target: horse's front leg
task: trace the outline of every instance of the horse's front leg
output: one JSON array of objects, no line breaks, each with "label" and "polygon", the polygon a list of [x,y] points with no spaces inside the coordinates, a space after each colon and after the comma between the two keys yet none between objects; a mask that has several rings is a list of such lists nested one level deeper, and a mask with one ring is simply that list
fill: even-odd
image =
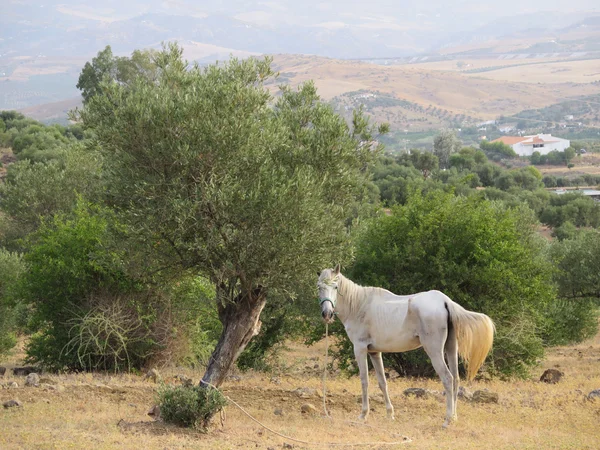
[{"label": "horse's front leg", "polygon": [[361,380],[362,392],[362,410],[358,420],[366,420],[368,416],[369,412],[369,406],[368,387],[369,383],[368,374],[367,349],[363,347],[359,347],[355,346],[354,349],[355,356],[358,367]]},{"label": "horse's front leg", "polygon": [[394,409],[389,397],[389,396],[383,363],[382,356],[380,352],[375,353],[369,353],[372,363],[376,373],[380,389],[381,389],[384,399],[386,405],[387,415],[389,419],[394,420]]}]

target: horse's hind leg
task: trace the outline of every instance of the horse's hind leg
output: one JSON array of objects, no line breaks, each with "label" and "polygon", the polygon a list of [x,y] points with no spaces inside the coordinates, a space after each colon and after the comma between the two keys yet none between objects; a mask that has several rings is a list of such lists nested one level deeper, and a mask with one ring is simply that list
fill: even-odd
[{"label": "horse's hind leg", "polygon": [[459,386],[458,356],[458,345],[454,328],[450,328],[445,346],[445,351],[448,367],[453,377],[454,408],[452,418],[453,420],[457,420],[457,414],[456,410],[457,406],[457,401]]},{"label": "horse's hind leg", "polygon": [[369,353],[371,360],[377,376],[379,386],[382,392],[386,406],[387,414],[388,418],[394,420],[394,409],[389,397],[387,386],[381,352],[375,353]]},{"label": "horse's hind leg", "polygon": [[444,347],[447,336],[447,331],[445,328],[443,332],[429,333],[425,333],[421,334],[420,338],[422,345],[432,362],[433,367],[440,378],[443,384],[445,391],[447,407],[446,414],[446,418],[443,426],[445,429],[452,420],[454,412],[454,382],[453,377],[444,359]]}]

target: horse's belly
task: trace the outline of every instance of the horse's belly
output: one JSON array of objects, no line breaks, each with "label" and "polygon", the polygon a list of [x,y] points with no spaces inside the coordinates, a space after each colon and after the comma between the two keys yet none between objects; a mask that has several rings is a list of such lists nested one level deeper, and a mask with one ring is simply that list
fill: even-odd
[{"label": "horse's belly", "polygon": [[389,353],[392,352],[403,352],[413,350],[422,346],[418,337],[413,335],[409,336],[404,336],[400,335],[393,337],[376,339],[368,347],[369,351]]}]

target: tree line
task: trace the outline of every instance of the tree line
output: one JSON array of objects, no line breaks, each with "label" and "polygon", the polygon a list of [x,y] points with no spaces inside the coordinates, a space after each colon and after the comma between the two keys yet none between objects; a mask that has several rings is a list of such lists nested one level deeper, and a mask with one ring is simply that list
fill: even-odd
[{"label": "tree line", "polygon": [[[494,144],[466,148],[450,131],[439,134],[432,151],[399,156],[385,155],[379,141],[389,127],[373,124],[358,110],[348,122],[320,98],[312,82],[293,89],[283,86],[276,97],[264,85],[277,80],[269,59],[246,59],[203,67],[185,62],[180,47],[170,44],[158,52],[136,51],[131,58],[115,58],[108,47],[83,68],[79,82],[85,105],[71,116],[75,126],[46,127],[12,112],[2,113],[0,125],[4,145],[12,147],[16,157],[0,189],[0,351],[9,351],[18,333],[28,334],[28,360],[54,370],[130,370],[162,361],[205,368],[203,380],[219,386],[234,363],[242,367],[264,368],[270,350],[289,337],[318,340],[323,334],[315,298],[315,272],[340,262],[358,282],[386,287],[400,294],[439,288],[467,308],[487,313],[496,321],[499,336],[487,369],[489,373],[524,376],[543,354],[544,346],[580,341],[596,332],[597,254],[580,256],[598,238],[599,208],[591,199],[575,194],[557,196],[544,190],[541,173],[533,166],[509,170],[496,164],[513,150]],[[422,355],[392,355],[390,362],[403,374],[423,374]],[[557,239],[548,243],[535,231],[541,221],[553,227]],[[349,367],[348,341],[341,340],[338,358],[343,367]]]}]

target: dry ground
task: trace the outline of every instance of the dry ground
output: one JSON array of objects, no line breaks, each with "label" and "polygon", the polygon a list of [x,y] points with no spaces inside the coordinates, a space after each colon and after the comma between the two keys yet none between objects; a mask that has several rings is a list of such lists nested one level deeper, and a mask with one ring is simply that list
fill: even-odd
[{"label": "dry ground", "polygon": [[[430,105],[445,109],[457,114],[466,114],[482,118],[495,118],[501,114],[508,115],[515,114],[534,105],[539,108],[560,102],[569,97],[594,94],[598,92],[598,88],[592,84],[593,77],[585,77],[586,83],[577,83],[583,75],[571,79],[565,74],[551,79],[549,83],[539,83],[531,80],[512,80],[512,75],[506,79],[490,79],[495,72],[486,72],[474,74],[459,73],[454,70],[446,70],[437,63],[418,65],[385,66],[310,56],[286,55],[275,55],[275,62],[282,75],[289,79],[292,85],[312,79],[318,88],[321,96],[326,99],[348,92],[363,89],[378,91],[419,104],[426,107]],[[535,66],[524,66],[524,72],[529,73],[530,68]],[[510,64],[508,62],[496,61],[496,65]],[[578,62],[566,62],[562,64],[568,66]],[[586,74],[590,71],[585,69]]]},{"label": "dry ground", "polygon": [[[299,443],[276,436],[252,421],[232,405],[227,406],[224,424],[217,424],[207,435],[154,422],[146,413],[154,400],[156,385],[139,376],[99,374],[46,375],[59,388],[23,387],[24,378],[6,374],[2,382],[17,381],[20,388],[0,390],[0,402],[15,398],[23,401],[23,407],[0,410],[0,449],[58,449],[71,448],[118,449],[168,449],[191,448],[197,449],[276,448],[289,444],[296,448],[328,448],[327,442],[354,444],[378,441],[400,441],[407,435],[413,442],[394,446],[366,445],[357,448],[472,449],[600,449],[600,401],[593,402],[586,399],[585,394],[600,387],[600,336],[577,346],[552,349],[530,380],[475,382],[467,388],[473,390],[486,388],[499,393],[500,403],[484,405],[458,401],[459,422],[444,431],[441,427],[444,411],[443,399],[424,399],[406,398],[402,393],[408,386],[441,390],[439,380],[405,379],[398,378],[390,381],[390,391],[396,410],[396,422],[388,421],[375,380],[371,377],[372,412],[367,426],[346,422],[356,420],[360,407],[359,402],[360,384],[358,379],[330,375],[328,381],[329,407],[333,420],[319,416],[302,416],[299,406],[309,401],[322,411],[322,401],[318,395],[302,399],[294,390],[298,388],[321,389],[320,379],[323,355],[323,344],[308,348],[296,344],[281,356],[278,374],[250,373],[230,380],[223,385],[225,394],[248,410],[256,418],[281,433],[303,440],[320,443],[315,446]],[[557,385],[542,384],[537,380],[543,369],[557,366],[566,375]],[[172,375],[184,372],[198,380],[200,373],[171,369],[162,371],[166,382],[174,382]],[[284,415],[273,414],[279,407]]]},{"label": "dry ground", "polygon": [[600,155],[588,153],[584,155],[578,156],[571,161],[574,165],[574,167],[570,169],[565,166],[548,165],[536,166],[543,175],[566,176],[574,177],[585,174],[600,175]]}]

